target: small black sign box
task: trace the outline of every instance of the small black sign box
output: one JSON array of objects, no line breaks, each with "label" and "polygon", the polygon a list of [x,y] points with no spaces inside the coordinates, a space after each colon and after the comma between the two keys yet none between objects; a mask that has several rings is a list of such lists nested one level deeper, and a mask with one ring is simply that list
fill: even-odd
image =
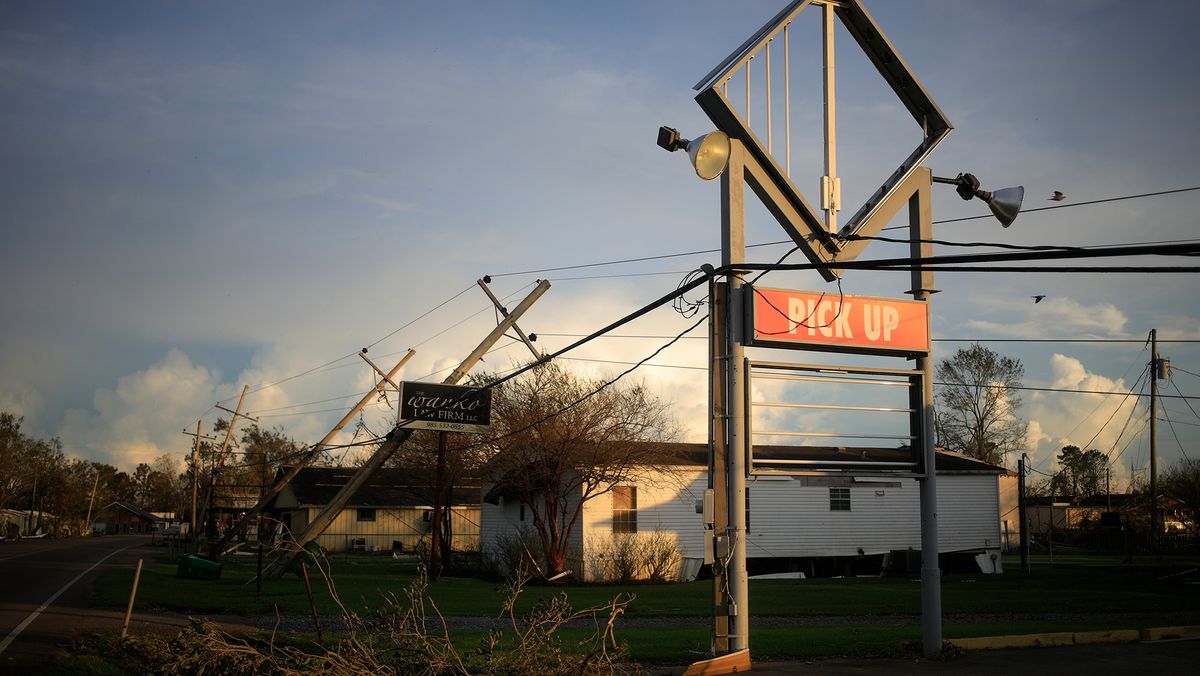
[{"label": "small black sign box", "polygon": [[491,407],[491,390],[462,386],[404,381],[401,385],[400,396],[400,427],[416,429],[463,432],[483,432],[490,429]]}]

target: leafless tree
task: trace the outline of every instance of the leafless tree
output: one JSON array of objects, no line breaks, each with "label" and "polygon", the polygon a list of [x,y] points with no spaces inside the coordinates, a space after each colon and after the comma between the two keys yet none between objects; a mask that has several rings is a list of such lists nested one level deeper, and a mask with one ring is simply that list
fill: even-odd
[{"label": "leafless tree", "polygon": [[951,357],[940,362],[936,369],[938,407],[936,421],[938,442],[941,446],[996,465],[1004,465],[1008,455],[1023,450],[1028,425],[1015,414],[1022,401],[1018,391],[1025,370],[1019,360],[1001,355],[977,343],[967,348],[961,348]]},{"label": "leafless tree", "polygon": [[564,571],[568,562],[569,544],[586,502],[610,491],[614,485],[635,482],[649,466],[662,462],[662,449],[655,444],[673,438],[674,426],[666,405],[643,387],[583,377],[552,363],[536,368],[524,376],[493,389],[493,424],[488,443],[493,455],[487,467],[488,478],[496,482],[506,495],[526,505],[542,549],[549,576]]}]

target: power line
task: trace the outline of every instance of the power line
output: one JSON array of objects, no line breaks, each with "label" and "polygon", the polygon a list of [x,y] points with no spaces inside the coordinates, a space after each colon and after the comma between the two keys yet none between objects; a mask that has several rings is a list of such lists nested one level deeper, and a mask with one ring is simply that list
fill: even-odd
[{"label": "power line", "polygon": [[430,309],[391,332],[371,343],[367,347],[373,347],[379,343],[389,338],[441,308],[464,294],[476,285],[470,284],[459,292]]},{"label": "power line", "polygon": [[[1145,344],[1145,339],[1066,338],[932,338],[931,342],[1014,343],[1102,343],[1125,344]],[[640,334],[614,334],[602,337],[610,339],[653,339],[658,340],[671,338],[666,335]],[[539,332],[539,336],[550,337],[580,337],[587,334],[569,333],[557,333]],[[1165,339],[1159,338],[1158,343],[1200,343],[1200,339]],[[685,340],[709,340],[704,336],[685,336]],[[1172,365],[1172,369],[1195,375],[1180,368]]]},{"label": "power line", "polygon": [[[1200,186],[1153,192],[1078,202],[1026,209],[1022,209],[1020,213],[1024,214],[1057,209],[1069,208],[1135,199],[1195,191],[1200,190]],[[992,214],[983,214],[981,215],[933,221],[933,224],[940,224],[960,222],[985,218],[992,218]],[[905,228],[909,226],[898,226]]]},{"label": "power line", "polygon": [[[580,269],[675,258],[690,256],[719,253],[722,249],[716,248],[616,260],[513,272],[490,274],[493,278]],[[1082,202],[1076,202],[1037,208],[1024,209],[1021,213],[1026,214],[1053,209],[1069,208],[1118,201],[1172,194],[1200,190],[1200,186],[1195,187],[1144,193]],[[993,217],[990,214],[969,217],[931,221],[934,225]],[[790,239],[746,245],[746,249],[781,245],[786,244],[795,245]],[[888,230],[908,228],[908,225],[882,229]],[[1104,245],[1108,246],[1124,246],[1122,245]]]}]

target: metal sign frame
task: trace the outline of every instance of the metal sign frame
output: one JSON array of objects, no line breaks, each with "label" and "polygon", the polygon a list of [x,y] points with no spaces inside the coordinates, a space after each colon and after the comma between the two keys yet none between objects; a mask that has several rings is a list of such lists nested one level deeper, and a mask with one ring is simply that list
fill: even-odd
[{"label": "metal sign frame", "polygon": [[[859,0],[797,0],[781,11],[695,85],[696,100],[718,129],[743,142],[757,167],[758,181],[771,186],[752,186],[780,223],[810,260],[815,263],[832,256],[842,261],[852,260],[862,251],[861,247],[844,247],[843,242],[861,233],[880,207],[913,173],[952,130],[953,126],[924,88],[908,65]],[[823,220],[806,200],[760,139],[727,96],[727,83],[740,69],[749,68],[750,60],[783,32],[803,10],[813,4],[831,7],[844,26],[902,103],[922,132],[921,142],[880,185],[834,237],[829,233]],[[821,271],[828,282],[834,278],[833,271]],[[790,214],[782,214],[779,208],[785,205]],[[746,162],[748,180],[752,163]],[[763,190],[775,193],[769,200]]]},{"label": "metal sign frame", "polygon": [[[855,475],[880,475],[911,478],[924,475],[923,461],[919,439],[922,424],[919,405],[921,400],[922,374],[921,370],[783,363],[747,360],[745,367],[746,402],[747,470],[750,475],[814,475],[833,476],[851,473]],[[840,432],[755,432],[753,424],[754,408],[763,406],[800,409],[854,411],[865,413],[902,413],[908,416],[908,435],[903,436]],[[755,378],[764,378],[870,386],[907,387],[909,404],[904,408],[756,401],[752,398],[752,386]],[[770,458],[755,452],[755,434],[766,436],[792,436],[813,438],[907,440],[907,452],[901,447],[895,449],[866,446],[838,446],[835,458],[797,457]],[[790,447],[793,455],[806,455],[800,450],[806,447]],[[771,446],[786,456],[790,453],[781,446]],[[777,372],[781,375],[764,375],[763,371]]]}]

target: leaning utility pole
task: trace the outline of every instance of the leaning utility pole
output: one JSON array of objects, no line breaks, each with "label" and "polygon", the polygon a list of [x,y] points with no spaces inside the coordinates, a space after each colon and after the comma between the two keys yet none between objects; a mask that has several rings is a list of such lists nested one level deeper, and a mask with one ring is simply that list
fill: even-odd
[{"label": "leaning utility pole", "polygon": [[91,523],[90,519],[92,512],[96,492],[98,487],[99,475],[99,468],[96,468],[96,474],[92,491],[89,500],[89,505],[87,515],[85,519],[84,527],[89,534],[91,530]]},{"label": "leaning utility pole", "polygon": [[[242,517],[224,536],[218,546],[222,551],[231,539],[243,531],[252,520],[307,466],[316,459],[337,434],[369,403],[375,398],[410,359],[415,355],[415,351],[410,349],[402,359],[370,390],[362,398],[310,451],[303,456],[266,490],[256,505],[246,512]],[[364,354],[360,353],[364,360],[368,362],[373,368],[378,369]]]},{"label": "leaning utility pole", "polygon": [[202,419],[198,419],[196,433],[191,433],[187,429],[182,430],[182,434],[195,437],[192,455],[192,481],[190,523],[189,536],[192,541],[194,554],[198,545],[197,496],[200,470],[199,449],[201,439],[216,440],[215,436],[202,435]]},{"label": "leaning utility pole", "polygon": [[[283,554],[272,565],[266,574],[277,577],[290,568],[303,550],[304,546],[316,538],[328,527],[349,501],[412,434],[412,430],[398,426],[389,433],[380,446],[320,512],[311,520],[302,533],[295,537],[292,549]],[[549,289],[550,283],[543,279],[520,304],[497,325],[479,345],[442,383],[447,384],[457,384],[484,355],[515,323],[518,318],[539,298]]]},{"label": "leaning utility pole", "polygon": [[208,533],[209,555],[213,556],[218,552],[214,538],[216,529],[216,525],[212,507],[212,502],[214,497],[216,477],[220,472],[228,446],[231,440],[237,420],[240,416],[245,397],[248,391],[248,385],[244,385],[236,409],[232,411],[219,405],[216,406],[233,414],[228,426],[225,438],[214,460],[212,473],[206,503],[204,507],[206,518],[200,519],[206,523],[206,529]]}]

